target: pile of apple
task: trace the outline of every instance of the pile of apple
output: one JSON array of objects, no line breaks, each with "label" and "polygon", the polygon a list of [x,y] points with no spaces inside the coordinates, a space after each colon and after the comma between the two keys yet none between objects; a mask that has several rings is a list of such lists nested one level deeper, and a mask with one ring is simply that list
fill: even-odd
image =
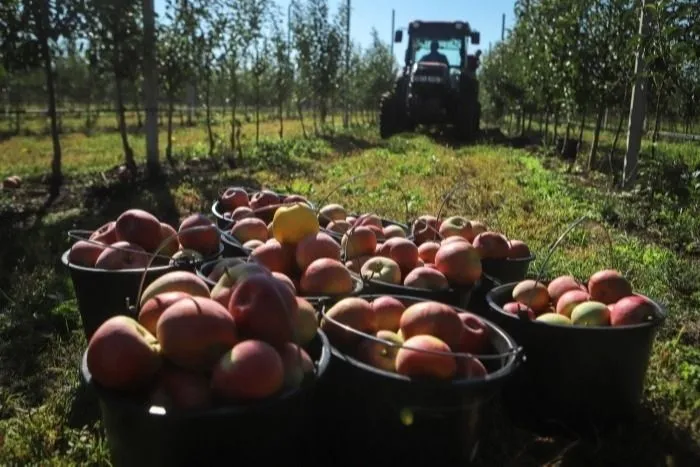
[{"label": "pile of apple", "polygon": [[168,238],[172,239],[160,249],[154,264],[163,264],[161,257],[171,257],[170,262],[182,258],[198,261],[218,252],[220,247],[220,234],[215,224],[203,214],[193,214],[182,220],[177,231],[170,225],[161,221],[151,213],[140,209],[129,209],[120,214],[115,221],[108,222],[92,233],[88,240],[78,240],[73,244],[68,256],[69,262],[84,267],[113,270],[143,268],[147,266],[152,255]]},{"label": "pile of apple", "polygon": [[321,226],[328,231],[340,235],[344,235],[352,226],[366,226],[372,230],[377,238],[380,242],[393,237],[405,238],[409,235],[401,226],[394,224],[384,226],[380,217],[372,213],[367,213],[357,216],[349,215],[343,206],[335,203],[323,206],[319,211],[318,217]]},{"label": "pile of apple", "polygon": [[[360,297],[349,297],[341,300],[325,312],[321,322],[321,328],[326,334],[332,346],[348,355],[379,369],[413,378],[427,378],[444,380],[472,378],[483,378],[488,372],[477,356],[491,352],[490,329],[478,316],[467,312],[458,313],[455,309],[445,304],[433,301],[419,301],[407,306],[397,298],[387,295],[369,301]],[[358,334],[341,327],[338,322],[363,334]],[[379,342],[369,338],[364,335],[377,336]]]},{"label": "pile of apple", "polygon": [[292,284],[295,291],[304,296],[346,295],[352,292],[355,286],[350,269],[341,262],[341,246],[329,235],[320,231],[320,226],[314,210],[304,203],[292,203],[278,207],[269,226],[256,217],[243,218],[235,223],[231,229],[231,234],[247,247],[252,248],[249,260],[260,264]]},{"label": "pile of apple", "polygon": [[519,282],[512,291],[513,301],[502,306],[504,311],[518,316],[522,319],[534,320],[550,324],[584,326],[620,326],[640,324],[656,318],[656,306],[647,298],[634,294],[631,283],[618,271],[611,269],[606,269],[594,273],[585,285],[576,280],[572,275],[558,276],[547,285],[530,279]]},{"label": "pile of apple", "polygon": [[219,198],[218,202],[219,210],[222,214],[223,218],[232,222],[241,220],[247,218],[260,218],[265,219],[272,218],[277,207],[284,204],[299,203],[303,203],[309,206],[309,201],[304,197],[298,194],[286,195],[282,195],[268,189],[264,189],[256,192],[251,195],[242,187],[228,187]]},{"label": "pile of apple", "polygon": [[254,264],[245,264],[231,275],[235,278],[229,286],[212,292],[202,279],[189,271],[174,271],[161,276],[148,286],[142,295],[137,319],[123,315],[113,317],[101,325],[89,341],[86,353],[87,366],[94,381],[101,386],[167,409],[201,409],[230,404],[244,404],[248,401],[269,398],[300,386],[306,378],[315,374],[314,362],[304,348],[316,337],[318,326],[315,310],[308,301],[294,295],[291,289],[264,268]]}]

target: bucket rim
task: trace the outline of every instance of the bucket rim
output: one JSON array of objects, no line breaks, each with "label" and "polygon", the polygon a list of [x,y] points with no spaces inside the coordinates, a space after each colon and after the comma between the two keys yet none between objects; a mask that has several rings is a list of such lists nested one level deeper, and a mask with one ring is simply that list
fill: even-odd
[{"label": "bucket rim", "polygon": [[[316,368],[315,378],[309,383],[300,387],[283,390],[272,398],[256,401],[243,405],[226,405],[204,409],[188,410],[178,410],[166,411],[162,407],[151,404],[129,400],[125,395],[117,391],[102,387],[94,380],[87,366],[87,346],[83,352],[79,369],[81,382],[96,394],[101,403],[106,403],[119,406],[120,410],[135,412],[141,412],[143,416],[155,419],[177,421],[184,421],[196,419],[203,419],[249,413],[274,407],[279,404],[303,394],[311,386],[315,385],[326,372],[330,364],[332,352],[328,338],[319,327],[315,339],[319,339],[321,346],[321,351]],[[153,410],[155,406],[164,410]]]},{"label": "bucket rim", "polygon": [[[228,219],[224,218],[224,214],[219,209],[220,204],[220,200],[216,199],[212,204],[211,209],[211,213],[219,220],[230,222],[232,222]],[[263,189],[248,189],[248,187],[241,187],[245,189],[249,196],[256,193],[265,190]],[[287,193],[274,191],[277,195],[287,197],[292,195]],[[307,199],[307,201],[310,207],[315,210],[316,208],[315,204],[311,200]],[[289,203],[282,202],[277,205],[281,206]]]},{"label": "bucket rim", "polygon": [[[450,294],[469,293],[481,285],[482,281],[482,277],[472,284],[468,286],[460,288],[456,288],[452,285],[447,289],[437,290],[407,286],[400,284],[395,284],[375,279],[366,279],[360,275],[363,283],[373,285],[380,287],[395,288],[407,291],[401,295],[411,296],[411,293],[430,294]],[[401,294],[398,291],[397,294]]]},{"label": "bucket rim", "polygon": [[534,261],[537,257],[536,253],[531,253],[531,255],[527,257],[515,258],[482,258],[482,263],[486,262],[488,265],[488,263],[496,265],[500,262],[502,262],[506,264],[511,263],[529,263]]},{"label": "bucket rim", "polygon": [[[506,361],[502,367],[482,378],[468,378],[448,380],[417,380],[406,376],[380,369],[365,363],[343,352],[329,343],[331,352],[334,356],[359,368],[406,384],[415,384],[433,388],[444,387],[469,387],[498,382],[510,377],[520,366],[526,357],[524,350],[507,331],[492,321],[458,306],[446,304],[459,313],[468,313],[476,316],[490,328],[491,336],[497,335],[506,342],[510,355],[501,357]],[[426,298],[393,294],[360,294],[355,298],[374,299],[385,296],[390,296],[402,300],[415,303],[435,301]],[[328,304],[322,301],[312,305],[320,307]],[[474,353],[473,357],[478,359],[479,355]],[[319,310],[322,319],[324,314]]]},{"label": "bucket rim", "polygon": [[253,250],[247,247],[245,247],[228,231],[224,229],[220,229],[221,235],[222,243],[227,244],[234,247],[239,249],[245,253],[248,257],[252,252]]},{"label": "bucket rim", "polygon": [[[83,266],[68,262],[68,256],[71,250],[69,247],[61,256],[61,261],[63,265],[72,271],[78,271],[88,273],[113,274],[115,275],[120,274],[135,274],[133,273],[143,274],[146,268],[109,269],[97,268]],[[166,265],[152,266],[148,268],[148,272],[159,272],[171,270],[177,270],[178,266],[175,264],[168,264]]]},{"label": "bucket rim", "polygon": [[651,298],[643,294],[637,293],[633,293],[634,296],[638,296],[647,300],[654,305],[656,318],[642,323],[628,325],[608,326],[587,326],[565,325],[554,323],[547,323],[534,320],[524,320],[510,313],[505,312],[502,307],[495,300],[494,295],[506,292],[511,291],[519,282],[510,282],[495,287],[487,293],[486,298],[489,307],[501,316],[505,316],[514,323],[517,322],[524,326],[537,326],[544,330],[544,327],[566,330],[561,332],[581,333],[604,332],[621,332],[627,330],[642,329],[646,328],[653,329],[662,325],[665,321],[668,315],[667,309],[662,304]]}]

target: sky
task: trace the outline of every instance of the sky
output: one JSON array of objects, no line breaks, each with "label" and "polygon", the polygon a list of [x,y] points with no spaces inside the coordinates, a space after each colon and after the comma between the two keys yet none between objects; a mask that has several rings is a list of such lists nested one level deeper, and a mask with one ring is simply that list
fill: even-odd
[{"label": "sky", "polygon": [[[394,8],[396,28],[406,28],[412,20],[441,20],[446,21],[463,20],[469,22],[472,28],[477,30],[481,33],[480,49],[485,53],[491,44],[495,45],[501,37],[502,14],[506,14],[506,29],[512,26],[514,21],[514,0],[351,0],[351,38],[365,48],[371,41],[371,30],[375,27],[383,41],[388,43],[392,40],[391,17]],[[399,63],[403,63],[403,55],[406,45],[406,34],[402,43],[394,44],[394,53]],[[164,12],[165,0],[155,0],[156,11],[160,14]],[[286,14],[290,0],[276,0],[282,11]],[[334,12],[340,3],[347,0],[328,0]],[[470,46],[470,52],[474,51],[474,46]]]}]

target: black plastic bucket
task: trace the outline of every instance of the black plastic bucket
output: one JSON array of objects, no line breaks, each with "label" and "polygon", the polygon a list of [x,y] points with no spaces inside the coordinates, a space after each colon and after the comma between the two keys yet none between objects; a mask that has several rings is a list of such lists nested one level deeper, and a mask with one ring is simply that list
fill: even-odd
[{"label": "black plastic bucket", "polygon": [[[85,335],[88,340],[101,324],[113,316],[126,314],[131,315],[128,310],[127,299],[130,305],[135,305],[139,288],[144,272],[143,268],[138,269],[108,270],[85,267],[70,263],[67,258],[70,250],[66,250],[61,257],[62,264],[69,269],[80,315]],[[160,276],[172,271],[184,269],[173,264],[149,267],[144,284],[144,288]]]},{"label": "black plastic bucket", "polygon": [[252,250],[248,248],[243,246],[235,237],[226,231],[221,231],[221,237],[223,245],[223,257],[246,257],[251,254]]},{"label": "black plastic bucket", "polygon": [[[211,211],[216,220],[216,223],[220,230],[225,230],[230,228],[232,221],[224,217],[224,212],[221,211],[219,202],[217,199],[212,205]],[[262,190],[257,190],[244,187],[249,196]],[[310,201],[308,201],[309,205],[315,210],[314,204]],[[280,196],[289,196],[288,194],[280,193],[275,192]]]},{"label": "black plastic bucket", "polygon": [[480,280],[471,291],[467,304],[465,306],[467,310],[483,317],[488,315],[490,309],[487,300],[487,295],[493,288],[502,284],[499,280],[483,272]]},{"label": "black plastic bucket", "polygon": [[[484,363],[491,374],[482,379],[443,381],[421,381],[378,369],[346,355],[331,345],[332,358],[327,377],[319,384],[316,402],[316,416],[319,429],[319,448],[323,450],[325,465],[342,466],[430,465],[439,466],[465,465],[475,458],[483,430],[483,423],[489,416],[503,384],[509,379],[521,360],[522,354],[515,341],[499,327],[484,319],[491,332],[491,342],[494,353],[507,355]],[[411,297],[393,296],[408,305],[426,300]],[[359,296],[370,301],[380,295],[363,295]]]},{"label": "black plastic bucket", "polygon": [[502,310],[502,306],[511,300],[515,282],[495,287],[487,296],[490,310],[486,317],[506,330],[524,349],[527,359],[518,373],[504,389],[503,396],[508,411],[516,423],[545,432],[577,430],[580,435],[616,425],[633,417],[641,399],[646,373],[656,332],[667,314],[661,305],[655,302],[657,319],[643,324],[615,327],[560,326],[521,319]]},{"label": "black plastic bucket", "polygon": [[[61,255],[61,262],[69,270],[85,335],[88,340],[99,326],[110,317],[121,314],[132,315],[127,306],[136,305],[137,296],[145,268],[114,270],[100,269],[81,266],[68,262],[69,248]],[[148,269],[143,286],[144,289],[157,278],[169,272],[177,270],[187,270],[193,272],[201,262],[186,260],[182,260],[172,264],[159,264],[155,261]],[[224,252],[224,244],[220,243],[218,252],[207,257],[204,261],[216,259]]]},{"label": "black plastic bucket", "polygon": [[[360,276],[354,273],[351,273],[354,286],[351,293],[339,296],[309,296],[297,293],[297,295],[310,301],[313,302],[324,300],[332,302],[336,301],[347,296],[355,296],[366,293],[363,282]],[[196,273],[211,289],[217,284],[207,277],[215,266],[221,259],[214,260],[204,263],[196,268]],[[245,259],[245,257],[241,257],[241,259]]]},{"label": "black plastic bucket", "polygon": [[307,465],[315,462],[315,442],[313,435],[312,405],[317,384],[324,379],[331,358],[329,342],[321,330],[306,349],[317,368],[316,377],[299,389],[289,390],[274,399],[245,406],[226,406],[213,409],[164,413],[151,407],[146,402],[128,398],[122,394],[101,387],[92,380],[86,364],[86,353],[84,353],[81,368],[81,378],[97,395],[113,464],[117,467],[166,467],[220,465],[251,466],[277,465],[282,458],[286,465]]},{"label": "black plastic bucket", "polygon": [[483,272],[496,279],[503,284],[523,280],[527,275],[530,264],[535,260],[536,256],[533,254],[526,258],[489,259],[482,259]]}]

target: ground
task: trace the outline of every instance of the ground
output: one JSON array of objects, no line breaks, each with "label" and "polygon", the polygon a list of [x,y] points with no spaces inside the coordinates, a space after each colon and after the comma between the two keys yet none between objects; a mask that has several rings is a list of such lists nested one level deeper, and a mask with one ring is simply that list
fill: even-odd
[{"label": "ground", "polygon": [[[48,166],[48,139],[42,136],[14,137],[0,144],[0,176],[16,173],[25,178],[21,189],[3,192],[0,207],[0,363],[0,465],[63,465],[107,463],[107,447],[100,433],[99,413],[94,400],[80,386],[76,369],[86,344],[81,331],[70,279],[57,258],[69,245],[69,229],[93,229],[130,206],[143,208],[174,224],[183,215],[195,211],[208,212],[218,192],[227,185],[242,184],[304,194],[317,202],[339,202],[358,212],[373,212],[402,222],[423,213],[437,213],[445,193],[459,183],[444,212],[480,219],[508,236],[525,240],[538,255],[532,270],[541,268],[549,245],[575,220],[584,214],[602,222],[587,224],[568,235],[546,264],[546,275],[570,273],[583,278],[604,267],[617,267],[629,277],[637,290],[667,306],[668,316],[654,345],[639,421],[595,441],[569,437],[541,437],[511,426],[503,413],[494,416],[481,446],[479,465],[551,465],[574,466],[602,465],[667,466],[700,465],[700,259],[696,216],[683,215],[682,198],[660,187],[652,194],[623,194],[607,189],[605,174],[582,175],[559,159],[532,148],[516,149],[508,145],[487,144],[457,147],[428,135],[401,135],[386,141],[379,140],[373,129],[360,128],[305,140],[295,135],[282,141],[273,138],[276,127],[273,121],[263,133],[267,140],[255,151],[246,146],[241,168],[233,170],[221,161],[208,159],[201,149],[205,140],[202,128],[179,129],[175,137],[191,145],[178,152],[179,167],[168,170],[166,179],[155,182],[119,182],[113,167],[121,161],[117,134],[89,136],[73,134],[65,139],[67,183],[60,197],[45,207],[46,191],[39,174]],[[692,213],[697,189],[690,185],[689,209]],[[612,237],[612,251],[608,246],[605,231]],[[665,171],[678,161],[661,166]]]}]

